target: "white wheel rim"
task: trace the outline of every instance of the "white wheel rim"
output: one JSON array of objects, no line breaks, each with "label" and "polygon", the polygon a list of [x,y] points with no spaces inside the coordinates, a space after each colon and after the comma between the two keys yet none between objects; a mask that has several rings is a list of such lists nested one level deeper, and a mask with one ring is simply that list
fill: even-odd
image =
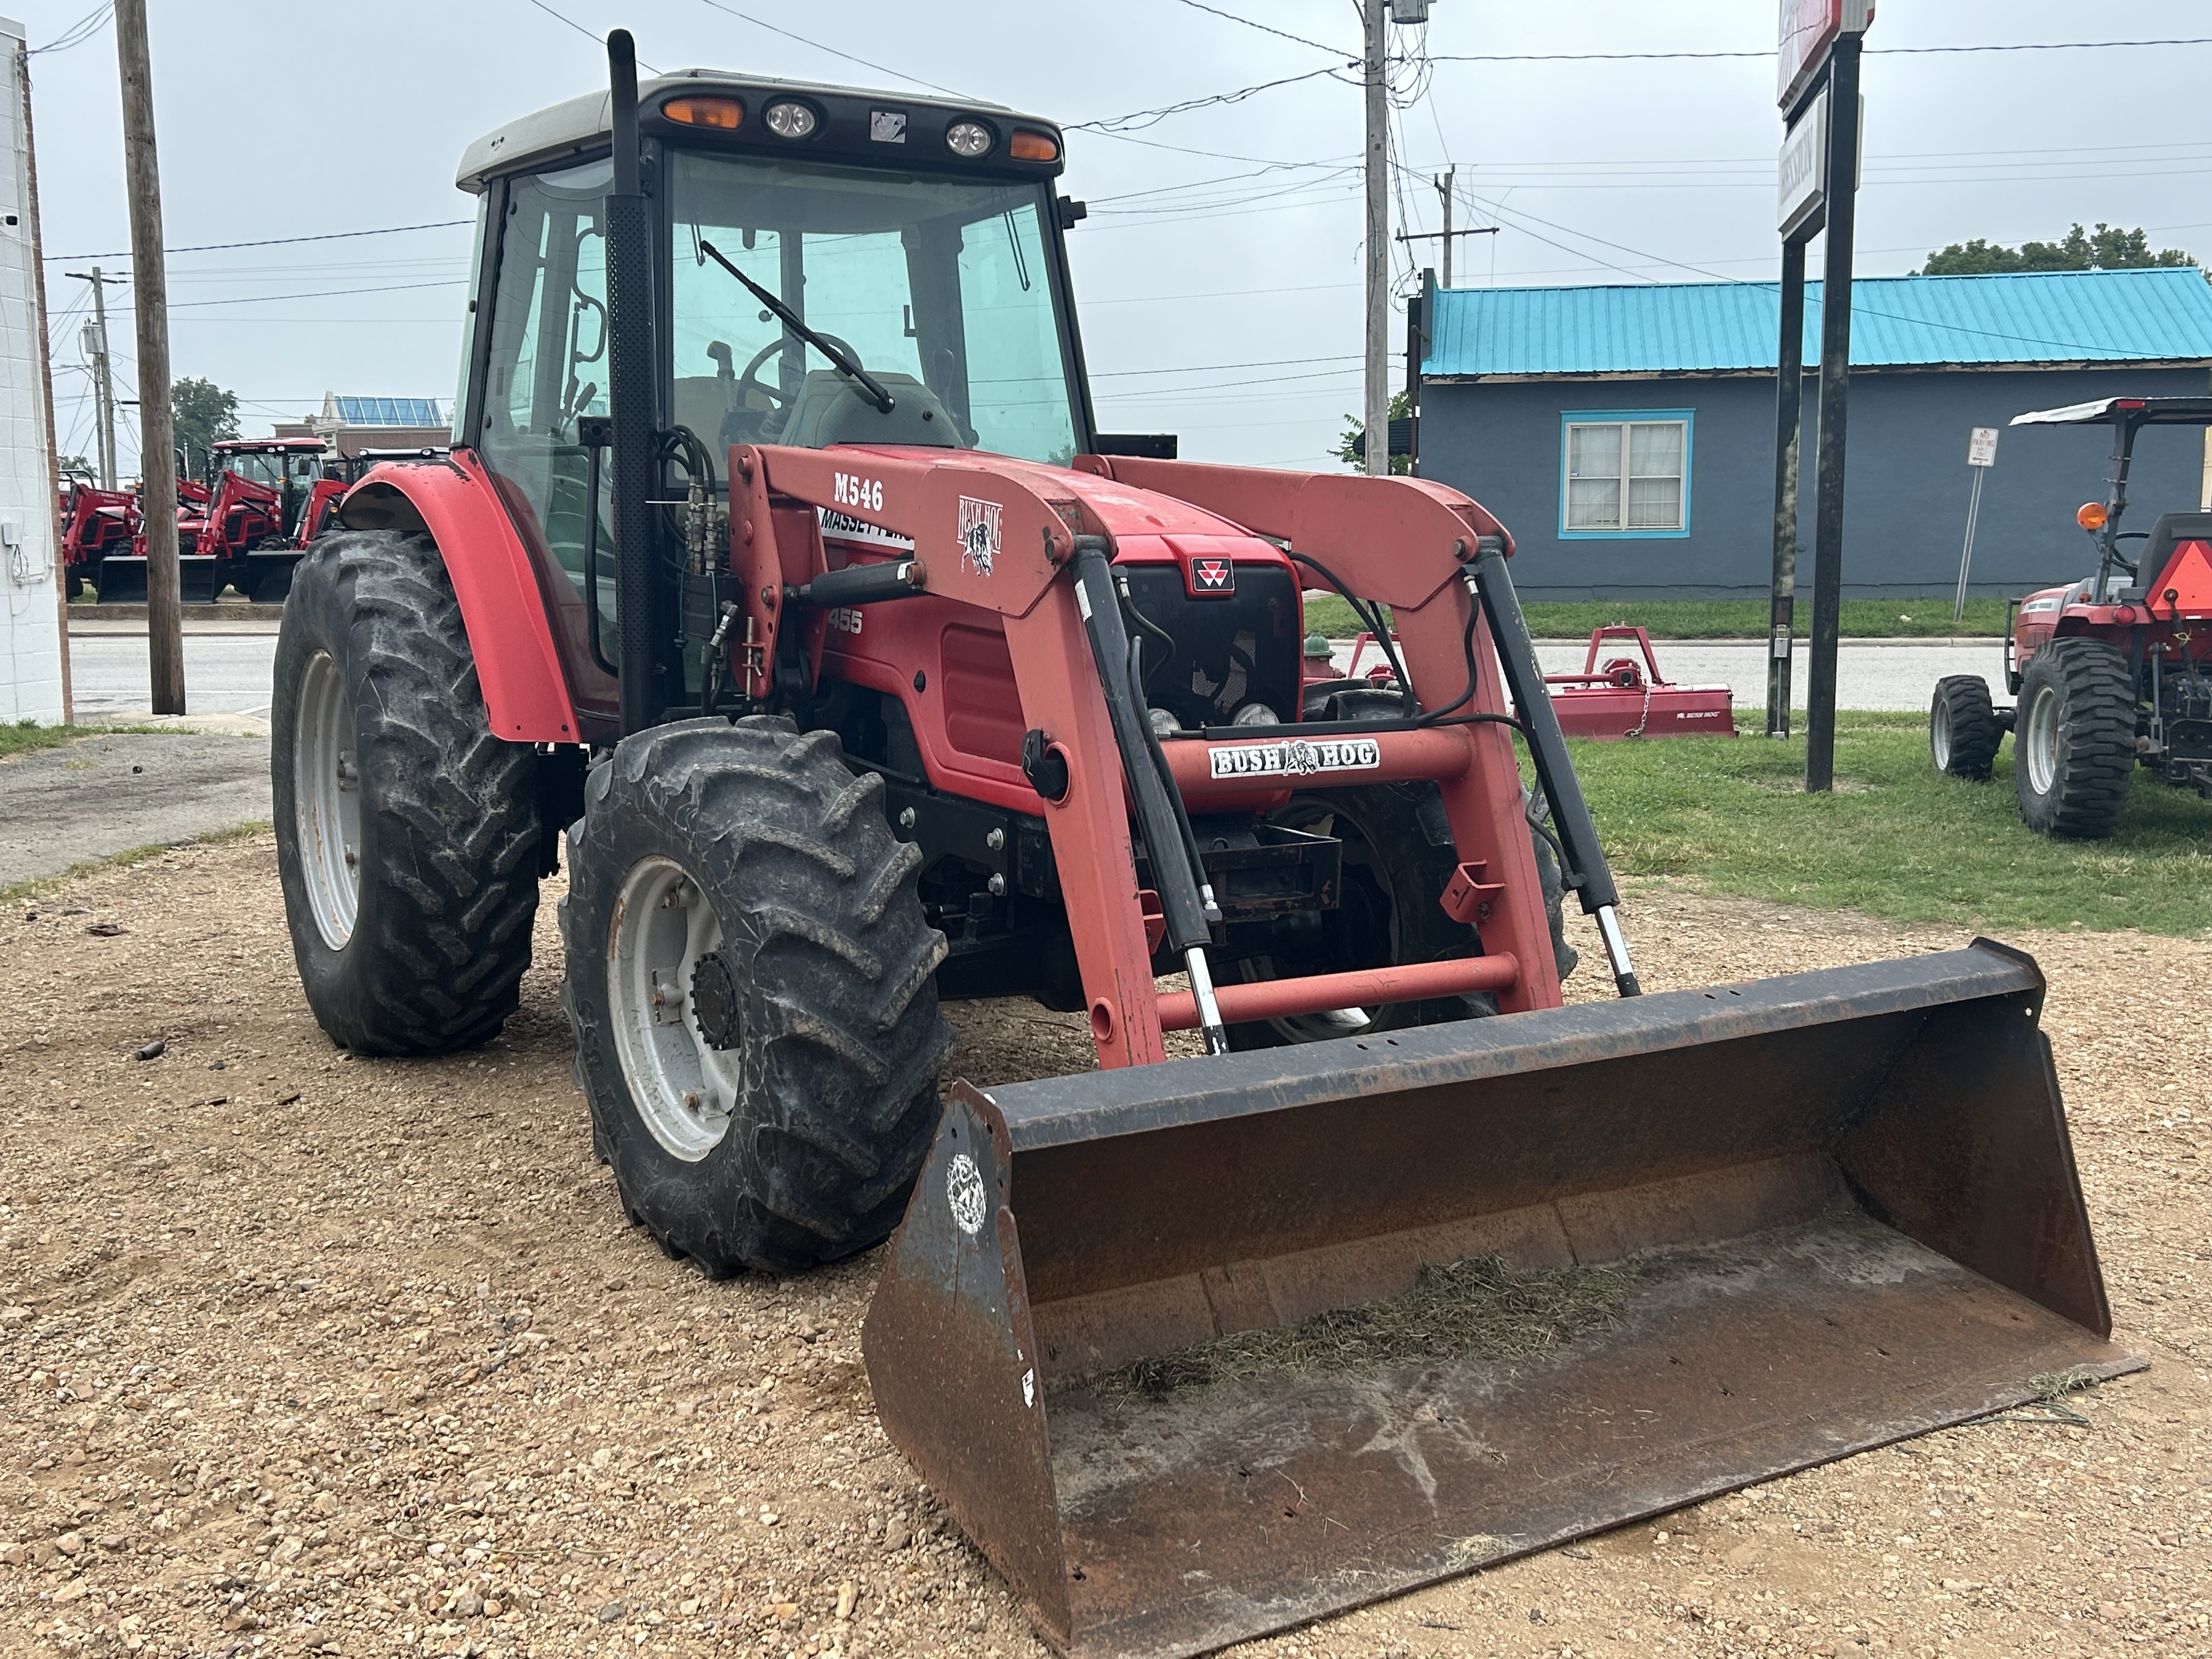
[{"label": "white wheel rim", "polygon": [[610,1014],[623,1074],[645,1126],[666,1152],[687,1162],[705,1158],[726,1135],[743,1076],[739,1053],[712,1048],[700,1029],[692,1003],[692,979],[699,959],[720,946],[721,925],[696,881],[675,860],[656,855],[641,861],[628,873],[617,901],[609,937],[607,976]]},{"label": "white wheel rim", "polygon": [[294,755],[296,828],[302,876],[312,913],[325,943],[334,951],[346,948],[357,922],[360,886],[361,783],[351,707],[335,661],[327,653],[317,652],[306,666],[299,690]]},{"label": "white wheel rim", "polygon": [[1948,702],[1939,697],[1934,707],[1931,717],[1930,737],[1934,763],[1938,770],[1948,771],[1950,764],[1952,744],[1951,715]]},{"label": "white wheel rim", "polygon": [[2024,745],[2031,787],[2039,796],[2051,793],[2058,772],[2058,694],[2056,687],[2045,686],[2038,690],[2030,707]]}]

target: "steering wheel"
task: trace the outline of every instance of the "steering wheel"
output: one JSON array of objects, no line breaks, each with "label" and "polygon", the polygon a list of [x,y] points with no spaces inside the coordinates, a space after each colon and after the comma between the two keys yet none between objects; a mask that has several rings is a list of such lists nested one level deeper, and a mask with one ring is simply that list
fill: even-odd
[{"label": "steering wheel", "polygon": [[[726,414],[758,413],[763,428],[769,417],[786,415],[794,398],[778,386],[771,386],[759,379],[759,371],[771,357],[795,345],[803,348],[807,343],[793,335],[784,332],[751,356],[728,395]],[[851,362],[859,362],[860,356],[847,341],[823,331],[820,337],[836,346]],[[757,391],[772,406],[767,411],[752,411],[750,396]]]}]

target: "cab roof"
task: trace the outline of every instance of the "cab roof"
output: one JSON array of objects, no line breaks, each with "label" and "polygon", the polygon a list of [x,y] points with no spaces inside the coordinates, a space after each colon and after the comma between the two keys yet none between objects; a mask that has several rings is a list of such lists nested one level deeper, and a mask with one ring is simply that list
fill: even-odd
[{"label": "cab roof", "polygon": [[2014,426],[2032,424],[2158,424],[2212,425],[2212,397],[2167,397],[2164,398],[2114,398],[2018,415],[2008,424]]},{"label": "cab roof", "polygon": [[[746,104],[746,122],[732,137],[745,148],[800,153],[825,148],[817,139],[836,137],[843,111],[877,110],[904,113],[916,142],[895,153],[888,146],[867,160],[943,169],[962,166],[940,149],[944,129],[965,116],[981,117],[996,132],[998,143],[978,171],[1000,172],[1009,129],[1015,124],[1044,131],[1064,149],[1058,125],[985,100],[919,95],[695,68],[641,81],[637,94],[641,126],[658,132],[685,131],[654,117],[664,102],[684,94],[735,95]],[[455,179],[459,189],[481,195],[489,178],[529,167],[582,157],[608,143],[611,130],[611,93],[603,88],[514,119],[471,143],[465,151]],[[825,119],[816,138],[792,143],[769,139],[758,124],[760,108],[781,95],[812,105]],[[1049,177],[1060,170],[1057,162],[1021,166],[1024,173]],[[723,137],[702,131],[686,136],[710,138]],[[849,160],[853,147],[839,145]]]}]

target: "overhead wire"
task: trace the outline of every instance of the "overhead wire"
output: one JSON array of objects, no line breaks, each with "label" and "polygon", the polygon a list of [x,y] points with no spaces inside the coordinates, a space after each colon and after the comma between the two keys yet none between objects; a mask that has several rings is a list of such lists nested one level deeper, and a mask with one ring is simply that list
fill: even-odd
[{"label": "overhead wire", "polygon": [[872,62],[794,33],[716,0],[702,0],[704,5],[829,55],[969,102],[979,101],[973,94],[946,87],[905,71]]},{"label": "overhead wire", "polygon": [[25,56],[36,56],[67,51],[92,39],[103,28],[113,12],[113,0],[104,0],[101,3],[71,24],[56,39],[41,46],[30,49]]},{"label": "overhead wire", "polygon": [[1348,55],[1336,48],[1231,12],[1203,3],[1201,0],[1180,0],[1180,3],[1258,31],[1342,57]]}]

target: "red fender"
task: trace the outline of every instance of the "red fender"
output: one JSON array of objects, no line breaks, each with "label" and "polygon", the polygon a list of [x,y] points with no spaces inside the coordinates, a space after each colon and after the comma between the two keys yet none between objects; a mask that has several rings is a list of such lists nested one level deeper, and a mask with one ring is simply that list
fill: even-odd
[{"label": "red fender", "polygon": [[388,529],[428,533],[441,550],[461,609],[494,734],[509,741],[573,744],[580,740],[574,702],[551,633],[536,569],[483,464],[471,450],[454,449],[450,455],[379,463],[347,493],[338,509],[339,522],[351,530]]}]

